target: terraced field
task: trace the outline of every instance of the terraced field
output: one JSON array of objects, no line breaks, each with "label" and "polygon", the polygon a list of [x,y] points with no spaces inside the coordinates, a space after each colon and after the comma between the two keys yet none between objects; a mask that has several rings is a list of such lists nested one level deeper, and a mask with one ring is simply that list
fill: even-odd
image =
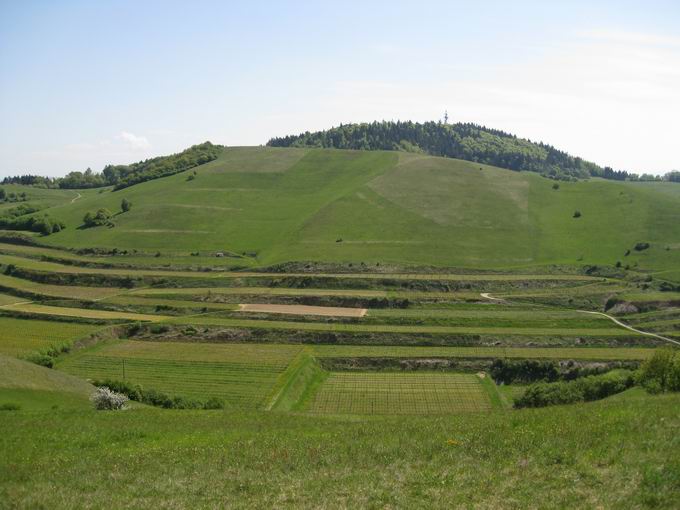
[{"label": "terraced field", "polygon": [[102,327],[93,325],[62,322],[20,319],[0,316],[0,353],[12,356],[21,356],[46,350],[53,347],[57,348],[92,333]]},{"label": "terraced field", "polygon": [[93,319],[128,321],[148,321],[155,322],[165,320],[166,316],[111,311],[94,309],[73,308],[69,307],[50,306],[31,303],[16,303],[2,306],[0,309],[16,312],[47,315]]},{"label": "terraced field", "polygon": [[[174,271],[141,267],[100,267],[102,258],[37,247],[12,250],[0,246],[0,263],[28,270],[15,276],[0,275],[0,305],[8,313],[50,317],[64,321],[69,317],[127,324],[130,340],[105,342],[57,358],[57,369],[83,378],[124,380],[173,395],[205,400],[214,396],[237,408],[265,408],[278,405],[280,394],[289,395],[300,409],[316,414],[447,414],[483,412],[502,407],[503,398],[490,379],[453,371],[476,370],[499,358],[592,362],[635,362],[646,359],[661,341],[631,332],[603,316],[583,313],[575,308],[583,303],[599,310],[611,295],[643,296],[654,304],[660,293],[644,291],[624,280],[568,274],[472,273],[287,273]],[[16,355],[51,345],[52,337],[71,343],[80,333],[100,327],[37,320],[25,322],[40,325],[42,333],[21,344],[6,341],[5,352]],[[673,309],[624,315],[626,321],[655,331],[676,331],[678,317]],[[30,280],[66,275],[60,282],[78,281],[84,285],[46,284]],[[398,360],[394,364],[372,373],[365,367],[384,359]],[[116,287],[126,282],[97,278],[132,277],[137,288]],[[409,363],[410,372],[384,371],[400,369],[400,364]],[[504,388],[505,401],[512,401],[512,390]],[[132,323],[148,322],[153,325],[131,327]],[[88,286],[100,282],[110,286]]]},{"label": "terraced field", "polygon": [[229,405],[245,408],[258,408],[264,406],[286,368],[300,351],[302,347],[283,345],[254,345],[232,344],[228,345],[185,343],[160,343],[127,341],[107,345],[72,356],[59,363],[58,368],[68,373],[90,379],[103,379],[126,380],[144,387],[177,395],[205,400],[210,397],[217,397],[225,400]]},{"label": "terraced field", "polygon": [[548,348],[532,347],[468,347],[378,346],[326,345],[316,345],[312,347],[314,356],[321,358],[470,358],[495,358],[585,360],[644,360],[653,354],[654,348],[603,348],[591,347],[575,348],[553,347]]},{"label": "terraced field", "polygon": [[53,285],[35,282],[27,279],[17,278],[0,273],[0,288],[9,291],[16,291],[38,296],[87,300],[88,301],[101,299],[119,294],[123,292],[123,289],[108,287],[98,287],[63,285]]},{"label": "terraced field", "polygon": [[330,332],[396,333],[407,334],[458,334],[548,336],[552,335],[567,336],[612,337],[624,337],[628,338],[639,336],[623,328],[607,327],[593,329],[585,327],[567,328],[531,327],[503,327],[483,326],[479,327],[431,326],[404,326],[388,324],[356,324],[282,321],[276,320],[250,320],[213,317],[205,315],[190,317],[180,317],[168,319],[167,322],[177,324],[188,324],[233,327]]},{"label": "terraced field", "polygon": [[322,385],[309,407],[310,413],[331,414],[450,414],[490,411],[493,403],[477,375],[455,374],[381,374],[359,373],[331,373]]}]

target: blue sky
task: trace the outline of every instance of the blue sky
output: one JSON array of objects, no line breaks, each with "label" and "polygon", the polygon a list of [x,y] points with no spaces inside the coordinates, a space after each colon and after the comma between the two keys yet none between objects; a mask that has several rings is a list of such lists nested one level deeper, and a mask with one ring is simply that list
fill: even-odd
[{"label": "blue sky", "polygon": [[258,145],[273,136],[326,128],[341,123],[389,119],[425,121],[440,118],[446,108],[452,120],[477,122],[548,143],[601,164],[638,172],[662,173],[680,166],[680,1],[449,2],[332,2],[0,1],[0,176],[26,172],[55,175],[90,167],[99,171],[106,163],[125,163],[176,151],[205,140],[231,145]]}]

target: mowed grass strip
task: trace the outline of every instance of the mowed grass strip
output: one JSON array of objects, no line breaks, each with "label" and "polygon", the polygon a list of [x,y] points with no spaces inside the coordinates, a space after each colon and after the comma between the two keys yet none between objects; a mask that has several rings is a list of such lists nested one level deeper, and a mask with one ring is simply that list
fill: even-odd
[{"label": "mowed grass strip", "polygon": [[52,347],[56,347],[69,343],[92,333],[102,327],[85,324],[62,322],[20,319],[7,317],[0,317],[0,353],[12,356],[22,356],[33,352],[46,350]]},{"label": "mowed grass strip", "polygon": [[384,358],[426,358],[430,357],[453,358],[498,358],[584,360],[643,360],[649,358],[654,352],[654,348],[596,348],[592,347],[578,348],[563,348],[511,347],[507,348],[499,347],[468,347],[374,346],[316,345],[312,347],[314,356],[321,358],[358,358],[363,357]]},{"label": "mowed grass strip", "polygon": [[0,306],[6,305],[13,304],[26,301],[26,299],[24,298],[14,296],[6,294],[0,293]]},{"label": "mowed grass strip", "polygon": [[298,315],[331,316],[357,318],[363,317],[366,313],[366,309],[362,308],[355,308],[322,306],[290,305],[272,304],[239,304],[239,311],[244,312],[278,314]]},{"label": "mowed grass strip", "polygon": [[490,411],[492,407],[489,397],[482,385],[478,376],[465,374],[401,373],[331,373],[324,382],[311,402],[309,408],[310,413],[327,414],[380,414],[448,414]]},{"label": "mowed grass strip", "polygon": [[91,319],[116,320],[155,322],[167,319],[167,316],[134,313],[130,312],[122,312],[102,310],[51,306],[26,302],[7,305],[0,307],[2,309],[11,311],[35,314],[41,314],[57,316],[74,317]]},{"label": "mowed grass strip", "polygon": [[[339,279],[413,280],[420,281],[428,280],[465,282],[470,281],[529,282],[533,281],[544,282],[596,282],[604,279],[584,275],[538,274],[496,274],[490,273],[482,274],[418,273],[305,273],[296,272],[286,273],[219,271],[178,271],[158,269],[99,268],[65,264],[26,257],[15,251],[8,255],[9,249],[3,254],[0,249],[0,264],[11,265],[31,270],[75,274],[97,274],[127,276],[158,276],[204,278],[230,278],[261,277],[280,278],[287,277],[312,278],[321,277]],[[95,262],[91,259],[81,258],[81,262]],[[79,261],[77,257],[74,262]]]},{"label": "mowed grass strip", "polygon": [[35,282],[2,274],[0,274],[0,287],[16,290],[49,297],[54,297],[87,300],[97,300],[125,292],[121,289],[108,287],[95,287],[65,286],[45,284]]},{"label": "mowed grass strip", "polygon": [[581,336],[605,336],[610,337],[623,336],[630,337],[638,335],[622,327],[602,328],[535,328],[513,327],[460,327],[438,326],[406,326],[387,324],[374,325],[360,324],[280,321],[276,320],[247,320],[212,317],[208,315],[197,315],[199,316],[169,318],[167,322],[178,324],[189,324],[247,328],[315,331],[332,332],[360,332],[413,333],[432,333],[508,335],[538,335]]},{"label": "mowed grass strip", "polygon": [[296,346],[225,344],[168,343],[127,341],[107,345],[68,357],[58,364],[59,369],[71,374],[90,379],[123,379],[150,389],[166,392],[171,395],[177,395],[204,400],[211,397],[221,398],[231,405],[242,408],[257,408],[262,406],[288,365],[302,348]]},{"label": "mowed grass strip", "polygon": [[119,295],[103,300],[104,303],[119,305],[129,305],[133,306],[138,305],[144,306],[161,307],[165,306],[179,309],[183,308],[219,310],[230,311],[238,309],[238,304],[219,303],[174,299],[167,299],[159,297],[145,297],[126,295]]},{"label": "mowed grass strip", "polygon": [[298,345],[280,344],[207,343],[135,341],[130,340],[106,345],[103,349],[88,354],[125,358],[152,358],[160,360],[212,361],[223,362],[246,363],[283,367],[287,366],[291,359],[304,348]]}]

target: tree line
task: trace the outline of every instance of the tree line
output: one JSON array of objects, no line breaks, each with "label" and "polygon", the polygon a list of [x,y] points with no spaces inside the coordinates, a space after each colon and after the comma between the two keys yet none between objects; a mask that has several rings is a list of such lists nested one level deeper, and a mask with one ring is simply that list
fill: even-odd
[{"label": "tree line", "polygon": [[471,123],[459,123],[451,124],[439,122],[383,121],[369,123],[341,125],[324,131],[309,132],[270,139],[266,145],[276,147],[309,147],[366,150],[396,150],[425,153],[430,155],[456,158],[518,171],[533,171],[553,179],[570,180],[594,177],[616,180],[659,180],[680,181],[680,172],[671,172],[662,178],[647,174],[640,176],[625,171],[604,167],[571,155],[543,142],[533,142],[502,131]]},{"label": "tree line", "polygon": [[180,153],[153,158],[128,165],[108,165],[99,173],[93,171],[89,168],[83,172],[79,171],[70,172],[65,177],[53,178],[29,174],[25,175],[3,178],[2,184],[17,184],[45,188],[78,189],[112,186],[117,190],[136,184],[150,180],[175,174],[195,167],[216,159],[224,148],[220,145],[215,145],[209,142],[193,146]]}]

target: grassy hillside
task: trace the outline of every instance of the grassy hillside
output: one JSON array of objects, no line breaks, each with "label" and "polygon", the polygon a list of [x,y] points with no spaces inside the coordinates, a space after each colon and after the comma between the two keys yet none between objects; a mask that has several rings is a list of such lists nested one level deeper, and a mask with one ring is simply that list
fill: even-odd
[{"label": "grassy hillside", "polygon": [[17,408],[22,411],[66,409],[90,409],[89,395],[94,391],[94,387],[85,381],[61,372],[49,369],[24,361],[16,359],[0,354],[0,417],[0,421],[12,411],[2,411],[3,408]]},{"label": "grassy hillside", "polygon": [[133,409],[125,412],[37,413],[9,412],[0,420],[0,499],[9,507],[108,507],[361,508],[677,508],[679,504],[680,446],[677,436],[679,396],[675,395],[653,397],[632,395],[604,402],[515,412],[509,417],[502,412],[451,417],[403,417],[366,419],[304,416],[279,413]]},{"label": "grassy hillside", "polygon": [[[88,192],[74,202],[64,202],[50,209],[49,214],[66,222],[68,229],[40,240],[52,245],[68,247],[104,247],[189,256],[194,251],[207,256],[219,250],[243,255],[242,265],[263,265],[294,260],[341,261],[470,267],[530,266],[553,263],[576,264],[621,264],[667,272],[664,277],[675,279],[680,261],[680,185],[673,183],[638,183],[597,180],[560,183],[559,189],[553,189],[553,182],[533,173],[509,171],[465,161],[394,152],[267,148],[229,148],[216,160],[197,168],[195,179],[187,180],[191,171],[133,186],[121,191]],[[118,214],[123,197],[133,202],[132,211],[113,217],[114,227],[78,229],[86,212],[105,207]],[[632,249],[637,242],[650,242],[652,247],[640,253]],[[582,217],[572,217],[578,209]]]}]

